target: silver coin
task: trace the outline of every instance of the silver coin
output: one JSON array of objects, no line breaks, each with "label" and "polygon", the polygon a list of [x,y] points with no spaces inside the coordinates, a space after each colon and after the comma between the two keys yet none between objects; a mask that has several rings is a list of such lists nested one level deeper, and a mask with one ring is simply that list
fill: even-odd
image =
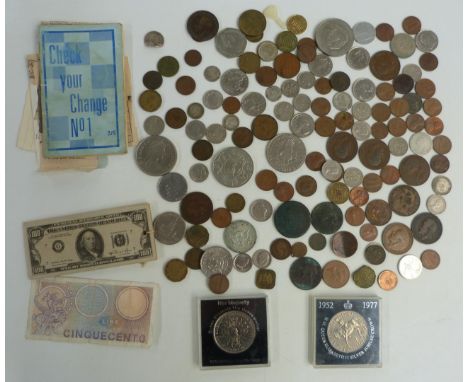
[{"label": "silver coin", "polygon": [[144,45],[147,47],[162,47],[164,44],[164,39],[163,35],[159,32],[155,31],[149,31],[144,37]]},{"label": "silver coin", "polygon": [[152,176],[160,176],[170,172],[175,165],[177,160],[177,150],[170,140],[161,136],[150,136],[140,141],[135,151],[136,161],[138,167],[146,174]]},{"label": "silver coin", "polygon": [[217,109],[221,107],[223,102],[223,97],[222,93],[216,90],[207,90],[209,91],[205,92],[202,99],[203,105],[209,109],[213,110]]},{"label": "silver coin", "polygon": [[282,101],[277,103],[274,107],[274,114],[277,119],[281,121],[289,121],[292,117],[294,114],[294,108],[292,104],[288,102],[284,101]]},{"label": "silver coin", "polygon": [[239,127],[239,118],[235,115],[227,115],[223,118],[222,123],[223,126],[226,130],[233,131],[238,127]]},{"label": "silver coin", "polygon": [[310,97],[305,94],[300,93],[293,98],[293,105],[294,109],[300,112],[304,112],[310,109],[311,105],[311,101]]},{"label": "silver coin", "polygon": [[187,136],[191,139],[196,141],[201,139],[205,136],[206,130],[205,124],[202,121],[198,120],[193,120],[189,122],[188,122],[185,127],[185,132]]},{"label": "silver coin", "polygon": [[336,92],[332,99],[332,102],[335,108],[340,111],[345,111],[350,109],[352,105],[353,100],[350,94],[346,92],[338,92],[337,94]]},{"label": "silver coin", "polygon": [[371,79],[365,78],[359,78],[354,81],[352,87],[352,92],[355,98],[360,101],[367,102],[374,98],[376,93],[376,89],[375,85]]},{"label": "silver coin", "polygon": [[244,150],[237,147],[227,147],[215,154],[211,164],[213,175],[218,182],[227,187],[239,187],[248,182],[253,173],[254,167],[252,157]]},{"label": "silver coin", "polygon": [[346,58],[347,63],[352,69],[359,70],[365,69],[369,65],[370,59],[370,55],[368,51],[364,48],[362,47],[357,47],[352,49],[347,53]]},{"label": "silver coin", "polygon": [[235,28],[226,28],[220,31],[219,31],[215,38],[215,47],[217,51],[225,57],[232,58],[240,56],[245,50],[247,43],[245,35],[239,30]]},{"label": "silver coin", "polygon": [[397,156],[403,156],[408,150],[408,144],[406,140],[404,138],[400,137],[394,137],[389,140],[388,145],[389,150],[392,155]]},{"label": "silver coin", "polygon": [[195,102],[193,103],[191,103],[187,108],[187,114],[188,114],[190,118],[197,119],[201,118],[204,114],[204,108],[202,104]]},{"label": "silver coin", "polygon": [[398,270],[401,276],[406,279],[410,280],[418,278],[422,272],[422,265],[421,260],[417,257],[413,255],[405,255],[399,260],[398,265]]},{"label": "silver coin", "polygon": [[233,262],[234,268],[238,271],[242,273],[244,273],[250,270],[252,266],[252,261],[251,256],[245,253],[239,253],[234,257]]},{"label": "silver coin", "polygon": [[364,121],[368,119],[371,115],[371,108],[369,104],[365,102],[357,102],[353,104],[352,109],[352,113],[355,119],[359,121]]},{"label": "silver coin", "polygon": [[162,243],[162,244],[171,245],[178,243],[184,237],[185,233],[186,225],[184,219],[178,214],[174,212],[164,212],[155,217],[153,222],[154,232],[155,239]]},{"label": "silver coin", "polygon": [[239,310],[230,310],[220,315],[215,322],[213,328],[213,339],[218,348],[224,352],[230,354],[238,354],[247,351],[252,346],[257,334],[255,322],[250,315],[243,311]]},{"label": "silver coin", "polygon": [[149,116],[149,117],[145,119],[144,124],[143,126],[146,133],[150,135],[160,135],[163,131],[165,127],[165,123],[163,119],[161,117],[157,116]]},{"label": "silver coin", "polygon": [[218,144],[224,141],[227,135],[226,130],[221,124],[212,124],[207,127],[206,132],[206,138],[210,143],[214,144]]},{"label": "silver coin", "polygon": [[257,47],[257,53],[262,60],[266,62],[273,61],[277,55],[278,51],[277,47],[273,42],[269,41],[262,41]]},{"label": "silver coin", "polygon": [[271,204],[268,200],[264,199],[256,199],[250,204],[249,211],[251,217],[255,220],[261,222],[267,221],[271,216],[273,211],[273,208]]},{"label": "silver coin", "polygon": [[247,115],[252,116],[256,116],[260,114],[265,110],[266,106],[266,102],[265,97],[261,94],[257,92],[249,92],[242,97],[241,102],[241,108]]},{"label": "silver coin", "polygon": [[319,49],[326,54],[333,57],[345,55],[352,46],[354,39],[353,31],[349,25],[343,20],[334,18],[324,20],[317,25],[315,29],[315,40]]},{"label": "silver coin", "polygon": [[324,77],[328,75],[332,70],[333,66],[332,60],[326,55],[322,54],[318,54],[313,61],[308,64],[308,67],[311,73],[318,77]]},{"label": "silver coin", "polygon": [[236,96],[241,94],[245,92],[248,87],[249,83],[248,77],[244,72],[239,69],[229,69],[223,73],[220,79],[220,84],[222,89],[228,94],[232,96]]},{"label": "silver coin", "polygon": [[421,79],[422,75],[422,71],[421,69],[418,65],[414,64],[406,64],[402,69],[402,73],[405,74],[409,75],[413,80],[415,82],[419,81]]},{"label": "silver coin", "polygon": [[410,114],[414,114],[421,110],[423,103],[421,96],[413,92],[404,95],[403,98],[407,101],[409,106],[409,110],[408,113]]},{"label": "silver coin", "polygon": [[274,85],[267,88],[266,87],[265,94],[266,98],[270,101],[274,102],[280,99],[282,95],[281,89],[277,86]]},{"label": "silver coin", "polygon": [[404,33],[399,33],[394,35],[394,36],[390,42],[390,47],[393,53],[400,58],[407,58],[411,56],[415,51],[416,47],[414,38],[408,34]]},{"label": "silver coin", "polygon": [[223,234],[223,238],[224,242],[228,248],[235,252],[240,253],[244,253],[250,250],[254,246],[257,239],[257,235],[254,226],[250,223],[244,220],[237,220],[232,222],[229,226],[225,228]]},{"label": "silver coin", "polygon": [[431,52],[437,48],[438,44],[438,38],[436,34],[432,31],[428,30],[423,30],[418,33],[415,38],[415,42],[416,46],[420,51],[425,52]]},{"label": "silver coin", "polygon": [[273,139],[269,141],[266,147],[266,157],[268,162],[275,170],[286,173],[292,172],[300,168],[305,161],[306,153],[306,149],[302,140],[293,134],[283,133],[275,136]]},{"label": "silver coin", "polygon": [[338,162],[333,160],[326,160],[322,166],[321,168],[321,172],[322,174],[328,181],[333,182],[337,181],[342,178],[343,174],[343,169],[342,165]]},{"label": "silver coin", "polygon": [[375,39],[376,33],[374,26],[368,22],[359,22],[354,25],[352,29],[353,31],[355,41],[360,44],[369,44]]},{"label": "silver coin", "polygon": [[292,79],[286,79],[281,85],[281,89],[282,93],[285,97],[289,97],[291,98],[295,96],[299,93],[299,86],[298,82]]},{"label": "silver coin", "polygon": [[352,133],[356,140],[360,141],[364,141],[368,139],[370,137],[371,133],[371,126],[365,121],[355,121],[352,127]]},{"label": "silver coin", "polygon": [[230,273],[232,269],[233,265],[233,259],[231,254],[228,250],[223,247],[219,246],[213,246],[204,250],[204,252],[200,260],[200,266],[201,270],[206,277],[210,277],[214,274],[222,274],[226,275]]},{"label": "silver coin", "polygon": [[315,82],[315,77],[313,73],[305,71],[298,74],[297,79],[300,88],[305,89],[310,89],[314,86]]},{"label": "silver coin", "polygon": [[432,188],[435,193],[439,195],[444,195],[448,194],[451,190],[452,186],[450,179],[445,176],[439,175],[441,176],[436,176],[432,181]]},{"label": "silver coin", "polygon": [[218,67],[214,66],[209,66],[205,68],[204,72],[204,76],[207,81],[214,82],[218,80],[221,74],[220,70]]},{"label": "silver coin", "polygon": [[433,214],[440,214],[444,212],[446,208],[446,202],[442,195],[432,195],[430,196],[429,196],[426,202],[426,206],[429,212]]},{"label": "silver coin", "polygon": [[351,188],[359,186],[362,183],[363,179],[363,174],[361,170],[355,167],[349,167],[344,171],[343,178],[344,182],[347,186]]},{"label": "silver coin", "polygon": [[338,352],[347,354],[354,353],[363,348],[369,338],[369,328],[365,318],[358,312],[351,310],[342,310],[332,316],[328,323],[326,336],[332,348],[337,350]]},{"label": "silver coin", "polygon": [[271,256],[270,252],[264,249],[258,249],[253,253],[252,260],[254,265],[258,268],[263,269],[261,268],[266,268],[270,265],[271,261]]},{"label": "silver coin", "polygon": [[179,201],[184,197],[187,192],[187,182],[184,176],[178,173],[173,172],[163,175],[160,179],[158,185],[158,191],[161,197],[165,200],[170,202],[174,202]]},{"label": "silver coin", "polygon": [[289,123],[289,127],[292,133],[298,137],[303,138],[311,135],[314,130],[315,124],[314,120],[312,116],[306,113],[296,113],[291,119]]},{"label": "silver coin", "polygon": [[195,163],[197,164],[192,165],[189,170],[189,175],[191,179],[195,182],[200,183],[206,180],[209,174],[209,170],[208,169],[204,164],[200,163]]},{"label": "silver coin", "polygon": [[421,131],[413,134],[412,135],[409,140],[409,146],[412,152],[415,154],[423,156],[431,151],[433,146],[432,141],[432,137],[423,131]]}]

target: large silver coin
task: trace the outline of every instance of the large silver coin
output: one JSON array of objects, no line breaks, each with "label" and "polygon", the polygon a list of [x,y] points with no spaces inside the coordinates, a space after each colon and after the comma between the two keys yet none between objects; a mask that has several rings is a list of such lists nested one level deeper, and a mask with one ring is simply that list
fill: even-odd
[{"label": "large silver coin", "polygon": [[137,166],[146,174],[152,176],[160,176],[170,172],[175,165],[177,160],[177,152],[175,147],[169,139],[161,136],[150,136],[140,141],[135,152]]},{"label": "large silver coin", "polygon": [[259,249],[254,252],[252,259],[253,263],[257,268],[261,269],[266,268],[270,265],[271,261],[271,256],[270,252],[264,249]]},{"label": "large silver coin", "polygon": [[286,173],[295,171],[301,167],[305,160],[306,154],[306,147],[301,139],[292,134],[287,133],[283,133],[278,135],[268,142],[266,149],[266,157],[268,162],[275,170]]},{"label": "large silver coin", "polygon": [[421,274],[422,270],[422,265],[421,260],[417,257],[413,255],[405,255],[399,260],[398,265],[398,270],[401,276],[406,279],[410,280],[418,278]]},{"label": "large silver coin", "polygon": [[242,71],[238,69],[229,69],[223,73],[220,79],[220,84],[222,89],[228,94],[232,96],[236,96],[241,94],[245,92],[248,87],[249,81],[247,75]]},{"label": "large silver coin", "polygon": [[334,18],[330,18],[322,21],[317,26],[315,30],[315,40],[319,49],[326,54],[333,57],[345,55],[349,51],[352,46],[354,39],[353,29],[343,20]]},{"label": "large silver coin", "polygon": [[365,69],[369,64],[370,60],[370,55],[368,51],[364,48],[362,47],[357,47],[352,49],[348,52],[346,56],[346,60],[348,64],[352,69],[359,70]]},{"label": "large silver coin", "polygon": [[424,52],[431,52],[437,48],[438,44],[438,38],[436,34],[432,31],[426,30],[422,31],[421,31],[416,35],[415,40],[416,47],[421,51]]},{"label": "large silver coin", "polygon": [[234,268],[238,271],[242,273],[244,273],[250,270],[252,266],[252,261],[251,256],[245,253],[238,253],[234,258],[233,262]]},{"label": "large silver coin", "polygon": [[200,260],[200,267],[202,272],[208,277],[214,274],[222,274],[226,275],[230,273],[232,269],[233,265],[233,261],[232,256],[228,250],[220,246],[215,246],[206,248]]},{"label": "large silver coin", "polygon": [[174,202],[179,201],[184,197],[187,192],[187,182],[184,176],[178,173],[172,172],[174,173],[168,173],[161,177],[158,186],[158,190],[161,197],[165,200],[170,202]]},{"label": "large silver coin", "polygon": [[357,351],[364,346],[368,339],[368,326],[364,317],[357,312],[350,310],[346,310],[337,313],[331,318],[327,328],[327,336],[331,346],[338,351],[342,353],[352,353]]},{"label": "large silver coin", "polygon": [[246,37],[240,30],[233,28],[226,28],[220,31],[219,31],[215,38],[215,46],[218,52],[224,56],[228,58],[232,58],[240,56],[244,51],[246,47],[247,43]]},{"label": "large silver coin", "polygon": [[224,241],[227,247],[233,251],[239,253],[244,253],[250,250],[254,246],[257,239],[257,235],[254,226],[250,223],[246,221],[242,220],[238,220],[232,222],[229,226],[224,229],[223,236]]},{"label": "large silver coin", "polygon": [[169,245],[175,244],[180,241],[184,237],[186,225],[184,219],[178,214],[174,212],[164,212],[155,217],[153,222],[154,232],[155,239],[164,244]]},{"label": "large silver coin", "polygon": [[273,212],[273,208],[271,204],[268,200],[264,199],[255,199],[251,204],[249,210],[249,212],[252,218],[257,221],[262,222],[268,220],[271,216]]},{"label": "large silver coin", "polygon": [[213,329],[213,339],[217,346],[223,351],[229,354],[239,354],[249,349],[253,343],[256,337],[256,326],[254,320],[245,312],[237,310],[231,310],[222,314],[215,322]]},{"label": "large silver coin", "polygon": [[252,157],[244,150],[237,147],[228,147],[218,152],[214,157],[211,164],[213,175],[218,182],[227,187],[239,187],[248,182],[253,173],[254,167]]},{"label": "large silver coin", "polygon": [[252,116],[256,116],[262,114],[266,107],[266,102],[265,97],[261,94],[257,92],[249,92],[242,97],[241,104],[242,109],[247,115]]}]

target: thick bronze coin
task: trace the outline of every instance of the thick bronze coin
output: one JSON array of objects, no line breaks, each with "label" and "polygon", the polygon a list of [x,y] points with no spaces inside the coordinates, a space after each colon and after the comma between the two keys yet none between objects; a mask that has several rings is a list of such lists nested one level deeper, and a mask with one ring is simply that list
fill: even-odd
[{"label": "thick bronze coin", "polygon": [[185,53],[184,58],[185,62],[190,66],[194,67],[199,65],[200,64],[202,60],[202,56],[201,54],[198,50],[192,49],[190,50],[189,50]]},{"label": "thick bronze coin", "polygon": [[275,186],[273,192],[274,190],[274,195],[279,201],[283,201],[284,202],[288,201],[293,197],[294,193],[294,189],[292,185],[288,182],[278,182]]},{"label": "thick bronze coin", "polygon": [[260,57],[256,54],[252,52],[246,52],[242,54],[241,54],[238,59],[238,65],[239,69],[248,74],[255,73],[260,67]]},{"label": "thick bronze coin", "polygon": [[151,112],[158,110],[161,105],[162,101],[160,94],[158,92],[150,90],[145,90],[140,94],[139,99],[139,104],[140,106],[144,111]]},{"label": "thick bronze coin", "polygon": [[314,85],[315,89],[318,93],[323,95],[328,94],[331,90],[332,89],[331,84],[329,79],[324,77],[321,77],[316,80]]},{"label": "thick bronze coin", "polygon": [[307,37],[299,40],[297,44],[297,53],[296,51],[297,56],[301,62],[308,63],[312,62],[315,59],[316,55],[316,46],[315,41],[311,38],[307,38]]},{"label": "thick bronze coin", "polygon": [[219,274],[214,274],[210,276],[208,282],[208,286],[211,291],[216,294],[222,294],[226,292],[228,290],[229,286],[229,281],[227,277],[223,274],[217,273]]},{"label": "thick bronze coin", "polygon": [[256,79],[259,84],[266,87],[272,86],[276,81],[277,79],[277,74],[276,70],[271,67],[267,66],[262,66],[256,71],[255,76]]},{"label": "thick bronze coin", "polygon": [[390,208],[397,214],[403,216],[409,216],[413,214],[418,210],[420,203],[420,198],[418,193],[413,187],[405,185],[399,185],[392,189],[389,195],[388,199]]},{"label": "thick bronze coin", "polygon": [[421,29],[421,22],[417,17],[413,16],[408,16],[403,20],[402,24],[403,30],[407,33],[412,35],[416,35]]},{"label": "thick bronze coin", "polygon": [[335,260],[330,261],[323,267],[322,274],[323,281],[329,286],[333,288],[340,288],[344,286],[348,281],[350,277],[350,273],[348,267],[342,261]]},{"label": "thick bronze coin", "polygon": [[311,152],[307,155],[305,159],[305,163],[308,168],[313,171],[320,171],[323,164],[326,160],[323,154],[319,152],[315,151],[316,152]]},{"label": "thick bronze coin", "polygon": [[385,184],[392,185],[397,183],[400,178],[400,175],[398,170],[395,166],[391,165],[388,165],[381,169],[380,173],[380,177]]},{"label": "thick bronze coin", "polygon": [[144,86],[151,90],[153,90],[157,89],[161,86],[163,79],[160,73],[156,71],[147,71],[143,77],[143,82]]},{"label": "thick bronze coin", "polygon": [[296,238],[301,236],[306,233],[310,226],[310,222],[309,211],[305,205],[297,201],[288,201],[281,204],[276,210],[273,217],[275,227],[280,234],[288,238]]},{"label": "thick bronze coin", "polygon": [[351,203],[355,206],[361,206],[365,205],[368,201],[369,200],[369,196],[368,192],[364,187],[358,186],[352,188],[349,193],[349,199]]},{"label": "thick bronze coin", "polygon": [[228,210],[235,213],[242,211],[245,206],[245,200],[243,196],[241,194],[237,193],[230,193],[225,200],[225,205]]},{"label": "thick bronze coin", "polygon": [[330,82],[331,86],[335,91],[340,92],[344,91],[348,89],[350,85],[350,80],[349,76],[345,73],[340,71],[336,72],[334,72],[330,77]]},{"label": "thick bronze coin", "polygon": [[422,264],[425,268],[430,270],[434,269],[438,267],[440,263],[440,258],[439,254],[435,251],[430,249],[423,251],[420,257]]},{"label": "thick bronze coin", "polygon": [[323,202],[318,204],[312,209],[311,214],[311,223],[314,228],[319,232],[325,234],[331,234],[337,231],[342,226],[343,220],[343,214],[340,208],[336,204],[329,202]]},{"label": "thick bronze coin", "polygon": [[386,166],[390,158],[390,152],[388,147],[385,143],[378,139],[368,139],[361,144],[358,151],[360,160],[363,165],[368,168],[374,170],[381,169]]},{"label": "thick bronze coin", "polygon": [[223,102],[222,106],[224,111],[229,114],[234,114],[238,112],[240,110],[241,106],[239,99],[233,96],[229,96],[224,99]]},{"label": "thick bronze coin", "polygon": [[331,118],[327,116],[320,116],[315,122],[315,130],[317,134],[323,137],[329,137],[333,135],[336,129],[336,125],[334,119]]},{"label": "thick bronze coin", "polygon": [[188,32],[192,39],[198,42],[207,41],[215,37],[218,31],[219,27],[219,23],[215,15],[210,12],[203,10],[199,10],[190,15],[187,21],[186,27]]},{"label": "thick bronze coin", "polygon": [[308,241],[309,245],[313,250],[320,251],[324,249],[326,245],[326,238],[323,234],[319,233],[315,233],[310,236]]},{"label": "thick bronze coin", "polygon": [[424,119],[421,115],[417,114],[411,114],[406,117],[406,122],[408,130],[412,132],[418,132],[425,128]]},{"label": "thick bronze coin", "polygon": [[412,77],[406,74],[399,74],[398,76],[393,79],[393,86],[396,92],[402,94],[406,94],[410,92],[413,89],[414,85],[414,81]]},{"label": "thick bronze coin", "polygon": [[346,202],[348,200],[349,196],[349,188],[344,183],[340,182],[334,182],[330,184],[329,184],[327,188],[326,193],[327,196],[330,201],[336,204],[342,204]]},{"label": "thick bronze coin", "polygon": [[329,137],[327,141],[326,148],[328,154],[332,159],[341,163],[345,163],[351,161],[356,155],[358,151],[358,145],[356,139],[353,135],[346,132],[338,132]]},{"label": "thick bronze coin", "polygon": [[254,9],[250,9],[245,11],[239,16],[238,23],[239,28],[241,32],[248,36],[256,36],[262,34],[265,29],[266,25],[266,19],[263,13]]},{"label": "thick bronze coin", "polygon": [[429,177],[430,173],[430,169],[429,165],[426,160],[422,157],[417,155],[409,155],[402,159],[399,165],[399,170],[401,178],[406,184],[413,186],[417,186],[421,185],[425,183]]},{"label": "thick bronze coin", "polygon": [[307,247],[304,243],[300,242],[297,242],[293,243],[291,248],[293,257],[302,257],[306,256],[307,252]]},{"label": "thick bronze coin", "polygon": [[230,211],[226,208],[221,207],[214,210],[211,216],[211,220],[214,225],[219,228],[224,228],[230,225],[232,220],[232,216]]},{"label": "thick bronze coin", "polygon": [[353,226],[359,226],[364,222],[365,218],[365,214],[362,208],[361,208],[357,206],[352,206],[347,209],[345,213],[345,219],[348,223],[349,224]]},{"label": "thick bronze coin", "polygon": [[183,280],[186,276],[187,275],[188,269],[186,265],[183,260],[177,259],[170,259],[165,265],[164,269],[164,273],[167,278],[168,279],[173,282],[179,282]]},{"label": "thick bronze coin", "polygon": [[381,246],[377,244],[370,244],[365,248],[364,255],[365,258],[370,264],[375,265],[379,265],[383,263],[385,261],[386,255],[385,249]]},{"label": "thick bronze coin", "polygon": [[259,139],[264,140],[270,140],[277,135],[278,128],[278,124],[275,118],[269,115],[265,114],[260,114],[253,119],[251,126],[252,131],[254,136]]},{"label": "thick bronze coin", "polygon": [[256,271],[255,281],[255,285],[260,289],[272,289],[275,287],[276,275],[275,271],[274,271],[270,269],[260,269]]},{"label": "thick bronze coin", "polygon": [[354,124],[354,118],[352,114],[348,112],[344,111],[341,111],[336,114],[334,119],[336,126],[337,127],[342,130],[347,130],[351,129]]},{"label": "thick bronze coin", "polygon": [[212,157],[213,151],[213,147],[211,143],[205,140],[197,140],[192,146],[192,155],[198,160],[203,161],[207,160]]},{"label": "thick bronze coin", "polygon": [[446,154],[451,151],[452,145],[451,140],[447,137],[443,135],[438,135],[440,136],[436,136],[433,140],[433,148],[436,153],[441,154]]},{"label": "thick bronze coin", "polygon": [[423,79],[418,80],[415,85],[415,90],[417,94],[426,99],[431,97],[435,94],[436,90],[436,86],[433,81],[429,80],[431,79],[421,78]]},{"label": "thick bronze coin", "polygon": [[373,173],[367,173],[363,178],[363,179],[362,183],[364,188],[369,192],[378,192],[381,188],[383,184],[381,177],[377,174]]},{"label": "thick bronze coin", "polygon": [[269,191],[274,189],[277,183],[277,177],[276,175],[273,171],[266,169],[258,172],[255,178],[255,181],[258,188],[265,191]]},{"label": "thick bronze coin", "polygon": [[388,134],[388,128],[386,124],[382,122],[375,122],[371,127],[371,132],[373,137],[377,139],[384,139]]},{"label": "thick bronze coin", "polygon": [[392,40],[394,35],[394,29],[390,24],[386,23],[382,23],[376,26],[376,36],[380,41],[387,42]]},{"label": "thick bronze coin", "polygon": [[315,179],[312,177],[307,175],[303,175],[296,180],[295,187],[297,192],[301,195],[307,197],[313,195],[316,191],[317,187],[317,183]]},{"label": "thick bronze coin", "polygon": [[376,53],[372,56],[370,60],[369,65],[370,70],[375,77],[383,81],[387,81],[392,80],[399,74],[400,68],[400,62],[398,58],[393,52],[383,50]]},{"label": "thick bronze coin", "polygon": [[413,241],[413,235],[411,230],[407,226],[402,223],[389,223],[384,229],[382,233],[382,243],[385,249],[390,253],[400,255],[408,252],[408,250],[412,247]]},{"label": "thick bronze coin", "polygon": [[188,222],[194,224],[201,224],[205,222],[209,219],[212,214],[213,210],[213,205],[211,199],[205,194],[201,192],[190,192],[184,197],[180,203],[180,212],[182,217]]},{"label": "thick bronze coin", "polygon": [[379,99],[383,101],[389,101],[393,99],[395,95],[395,91],[393,87],[390,83],[389,83],[384,82],[379,84],[376,88],[376,94]]},{"label": "thick bronze coin", "polygon": [[432,53],[428,52],[422,54],[419,59],[419,64],[422,69],[426,71],[431,71],[435,70],[438,66],[438,58]]},{"label": "thick bronze coin", "polygon": [[245,148],[251,145],[253,141],[253,134],[251,130],[245,127],[239,127],[234,130],[231,137],[232,141],[236,146],[241,148]]},{"label": "thick bronze coin", "polygon": [[396,273],[390,270],[384,270],[379,274],[378,279],[378,284],[381,289],[388,291],[392,290],[397,286],[398,282],[398,277]]},{"label": "thick bronze coin", "polygon": [[352,233],[345,231],[341,231],[334,234],[331,239],[331,244],[332,250],[336,256],[347,258],[351,256],[357,251],[358,243],[356,237]]},{"label": "thick bronze coin", "polygon": [[186,252],[184,260],[185,260],[185,264],[191,269],[197,270],[200,269],[200,264],[201,256],[202,256],[204,252],[202,249],[198,248],[191,248]]},{"label": "thick bronze coin", "polygon": [[169,56],[164,56],[159,60],[157,64],[157,68],[159,72],[162,76],[169,77],[171,77],[175,75],[179,70],[179,65],[178,61],[175,57]]},{"label": "thick bronze coin", "polygon": [[363,224],[360,228],[360,235],[363,240],[368,241],[372,241],[376,239],[378,234],[378,230],[377,230],[376,226],[373,225],[369,223],[365,223],[367,224]]},{"label": "thick bronze coin", "polygon": [[187,229],[185,233],[185,238],[188,244],[196,248],[200,248],[207,244],[209,240],[209,233],[207,229],[202,225],[194,225]]},{"label": "thick bronze coin", "polygon": [[450,163],[447,157],[443,155],[438,154],[434,156],[433,156],[430,161],[430,168],[435,172],[440,174],[444,173],[449,170],[450,164]]},{"label": "thick bronze coin", "polygon": [[182,76],[177,79],[177,80],[175,85],[176,89],[180,94],[184,95],[188,95],[192,94],[195,90],[196,86],[196,84],[193,78],[189,76]]},{"label": "thick bronze coin", "polygon": [[296,48],[298,40],[295,34],[289,31],[282,31],[276,36],[275,43],[279,50],[283,52],[290,52],[294,50]]},{"label": "thick bronze coin", "polygon": [[413,218],[411,225],[411,230],[415,239],[420,242],[424,244],[431,244],[437,241],[441,237],[442,233],[442,224],[439,218],[435,215],[431,213],[425,212],[417,215]]},{"label": "thick bronze coin", "polygon": [[298,58],[293,54],[286,52],[284,52],[275,57],[274,62],[274,68],[276,72],[280,77],[285,78],[292,78],[296,76],[299,72],[300,68],[300,62]]},{"label": "thick bronze coin", "polygon": [[273,257],[279,260],[283,260],[287,258],[292,255],[292,247],[289,241],[283,238],[280,238],[273,240],[270,245],[270,252]]},{"label": "thick bronze coin", "polygon": [[310,257],[303,257],[297,259],[291,264],[289,272],[289,276],[292,283],[298,288],[304,290],[309,290],[315,288],[320,282],[322,278],[322,269],[319,263],[314,259]]},{"label": "thick bronze coin", "polygon": [[357,269],[353,274],[353,280],[358,287],[365,288],[369,288],[375,283],[376,277],[375,271],[371,268],[365,265]]},{"label": "thick bronze coin", "polygon": [[180,128],[184,126],[187,120],[187,116],[184,110],[180,108],[175,107],[168,110],[165,115],[165,121],[168,126],[172,128],[176,129]]},{"label": "thick bronze coin", "polygon": [[322,97],[318,97],[314,99],[313,99],[311,103],[311,108],[312,112],[318,116],[323,116],[327,115],[330,111],[331,109],[331,105],[329,101],[326,98]]}]

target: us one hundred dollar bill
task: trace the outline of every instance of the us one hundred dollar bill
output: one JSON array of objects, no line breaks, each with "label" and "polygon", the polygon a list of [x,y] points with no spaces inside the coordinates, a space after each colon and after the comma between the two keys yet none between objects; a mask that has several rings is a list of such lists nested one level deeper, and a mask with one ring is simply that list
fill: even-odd
[{"label": "us one hundred dollar bill", "polygon": [[34,280],[32,284],[28,318],[27,338],[32,339],[59,341],[75,343],[94,343],[121,346],[149,347],[152,342],[152,327],[157,306],[158,288],[157,284],[119,281],[92,280],[88,279],[59,277]]},{"label": "us one hundred dollar bill", "polygon": [[157,258],[153,232],[151,213],[149,204],[140,204],[62,217],[32,221],[24,223],[24,232],[26,252],[30,276],[34,278],[75,272],[93,269],[153,260]]}]

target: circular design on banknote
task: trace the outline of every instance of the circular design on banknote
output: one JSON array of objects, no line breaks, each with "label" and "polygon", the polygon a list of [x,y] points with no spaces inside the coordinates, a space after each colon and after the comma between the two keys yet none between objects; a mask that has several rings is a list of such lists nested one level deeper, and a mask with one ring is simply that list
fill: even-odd
[{"label": "circular design on banknote", "polygon": [[354,311],[349,310],[347,311],[342,311],[337,313],[331,318],[327,328],[327,336],[331,346],[336,350],[342,353],[352,353],[362,348],[368,339],[368,326],[364,317],[360,314]]},{"label": "circular design on banknote", "polygon": [[120,315],[124,318],[128,320],[137,320],[144,316],[147,312],[149,307],[149,299],[147,293],[141,288],[132,286],[124,288],[117,296],[115,304],[117,310]]},{"label": "circular design on banknote", "polygon": [[256,337],[256,327],[255,322],[247,313],[236,310],[232,310],[224,313],[215,321],[213,332],[213,337],[216,344],[222,351],[231,354],[238,354],[248,350],[253,343]]},{"label": "circular design on banknote", "polygon": [[85,285],[78,290],[75,296],[75,306],[79,313],[85,317],[96,317],[102,314],[107,308],[109,300],[109,297],[106,291],[102,286],[98,285]]},{"label": "circular design on banknote", "polygon": [[66,294],[64,290],[57,286],[53,285],[49,285],[41,289],[38,294],[34,298],[34,303],[37,308],[42,312],[50,312],[51,306],[53,303],[54,308],[60,310],[65,310],[67,303]]}]

